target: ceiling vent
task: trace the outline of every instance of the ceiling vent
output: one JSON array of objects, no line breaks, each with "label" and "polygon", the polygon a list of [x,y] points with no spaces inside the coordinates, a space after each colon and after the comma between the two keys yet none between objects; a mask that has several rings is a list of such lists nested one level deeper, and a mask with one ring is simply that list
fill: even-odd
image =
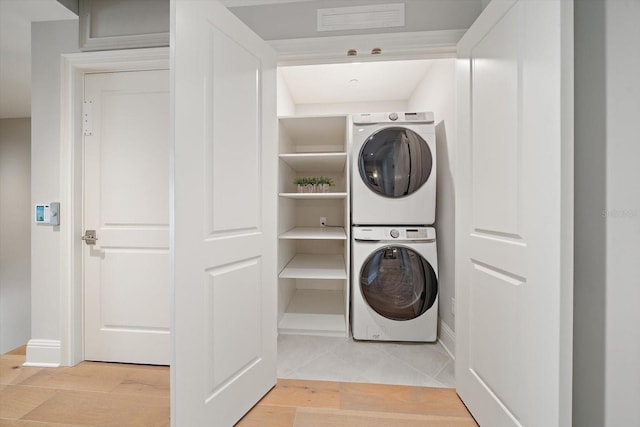
[{"label": "ceiling vent", "polygon": [[405,24],[405,7],[404,3],[396,3],[392,4],[384,4],[348,7],[317,9],[317,28],[319,32],[326,31],[332,31],[396,27],[403,27]]}]

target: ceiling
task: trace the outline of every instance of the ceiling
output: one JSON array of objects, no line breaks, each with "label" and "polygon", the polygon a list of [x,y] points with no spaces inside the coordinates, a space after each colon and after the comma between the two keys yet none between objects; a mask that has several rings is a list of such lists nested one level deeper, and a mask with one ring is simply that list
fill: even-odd
[{"label": "ceiling", "polygon": [[77,16],[55,0],[0,0],[0,118],[31,117],[31,22],[38,21],[77,19]]}]

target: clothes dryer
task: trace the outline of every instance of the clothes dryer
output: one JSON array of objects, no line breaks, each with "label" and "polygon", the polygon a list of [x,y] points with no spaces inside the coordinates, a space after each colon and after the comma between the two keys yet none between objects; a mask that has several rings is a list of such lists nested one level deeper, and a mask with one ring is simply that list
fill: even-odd
[{"label": "clothes dryer", "polygon": [[431,342],[437,340],[438,297],[436,230],[430,227],[352,227],[352,268],[351,293],[352,297],[351,320],[353,339],[360,340]]},{"label": "clothes dryer", "polygon": [[436,148],[434,118],[433,113],[422,112],[420,113],[390,113],[358,114],[353,116],[353,133],[351,154],[352,168],[351,188],[352,206],[352,225],[427,225],[435,223],[436,185]]}]

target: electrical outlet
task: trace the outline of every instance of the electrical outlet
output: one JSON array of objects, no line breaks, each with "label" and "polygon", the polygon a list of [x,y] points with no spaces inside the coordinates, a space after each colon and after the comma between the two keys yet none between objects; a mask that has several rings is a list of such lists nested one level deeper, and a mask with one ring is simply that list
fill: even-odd
[{"label": "electrical outlet", "polygon": [[326,226],[327,222],[326,217],[320,217],[320,226]]},{"label": "electrical outlet", "polygon": [[451,299],[451,314],[454,315],[455,315],[455,299],[453,296]]}]

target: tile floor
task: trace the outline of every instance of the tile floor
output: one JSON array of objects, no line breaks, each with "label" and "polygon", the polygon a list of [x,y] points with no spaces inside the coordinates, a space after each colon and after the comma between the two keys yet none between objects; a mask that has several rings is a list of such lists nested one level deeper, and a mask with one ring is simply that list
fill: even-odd
[{"label": "tile floor", "polygon": [[362,342],[339,338],[293,335],[280,335],[278,339],[278,378],[357,382],[455,388],[454,362],[440,343],[408,343]]}]

